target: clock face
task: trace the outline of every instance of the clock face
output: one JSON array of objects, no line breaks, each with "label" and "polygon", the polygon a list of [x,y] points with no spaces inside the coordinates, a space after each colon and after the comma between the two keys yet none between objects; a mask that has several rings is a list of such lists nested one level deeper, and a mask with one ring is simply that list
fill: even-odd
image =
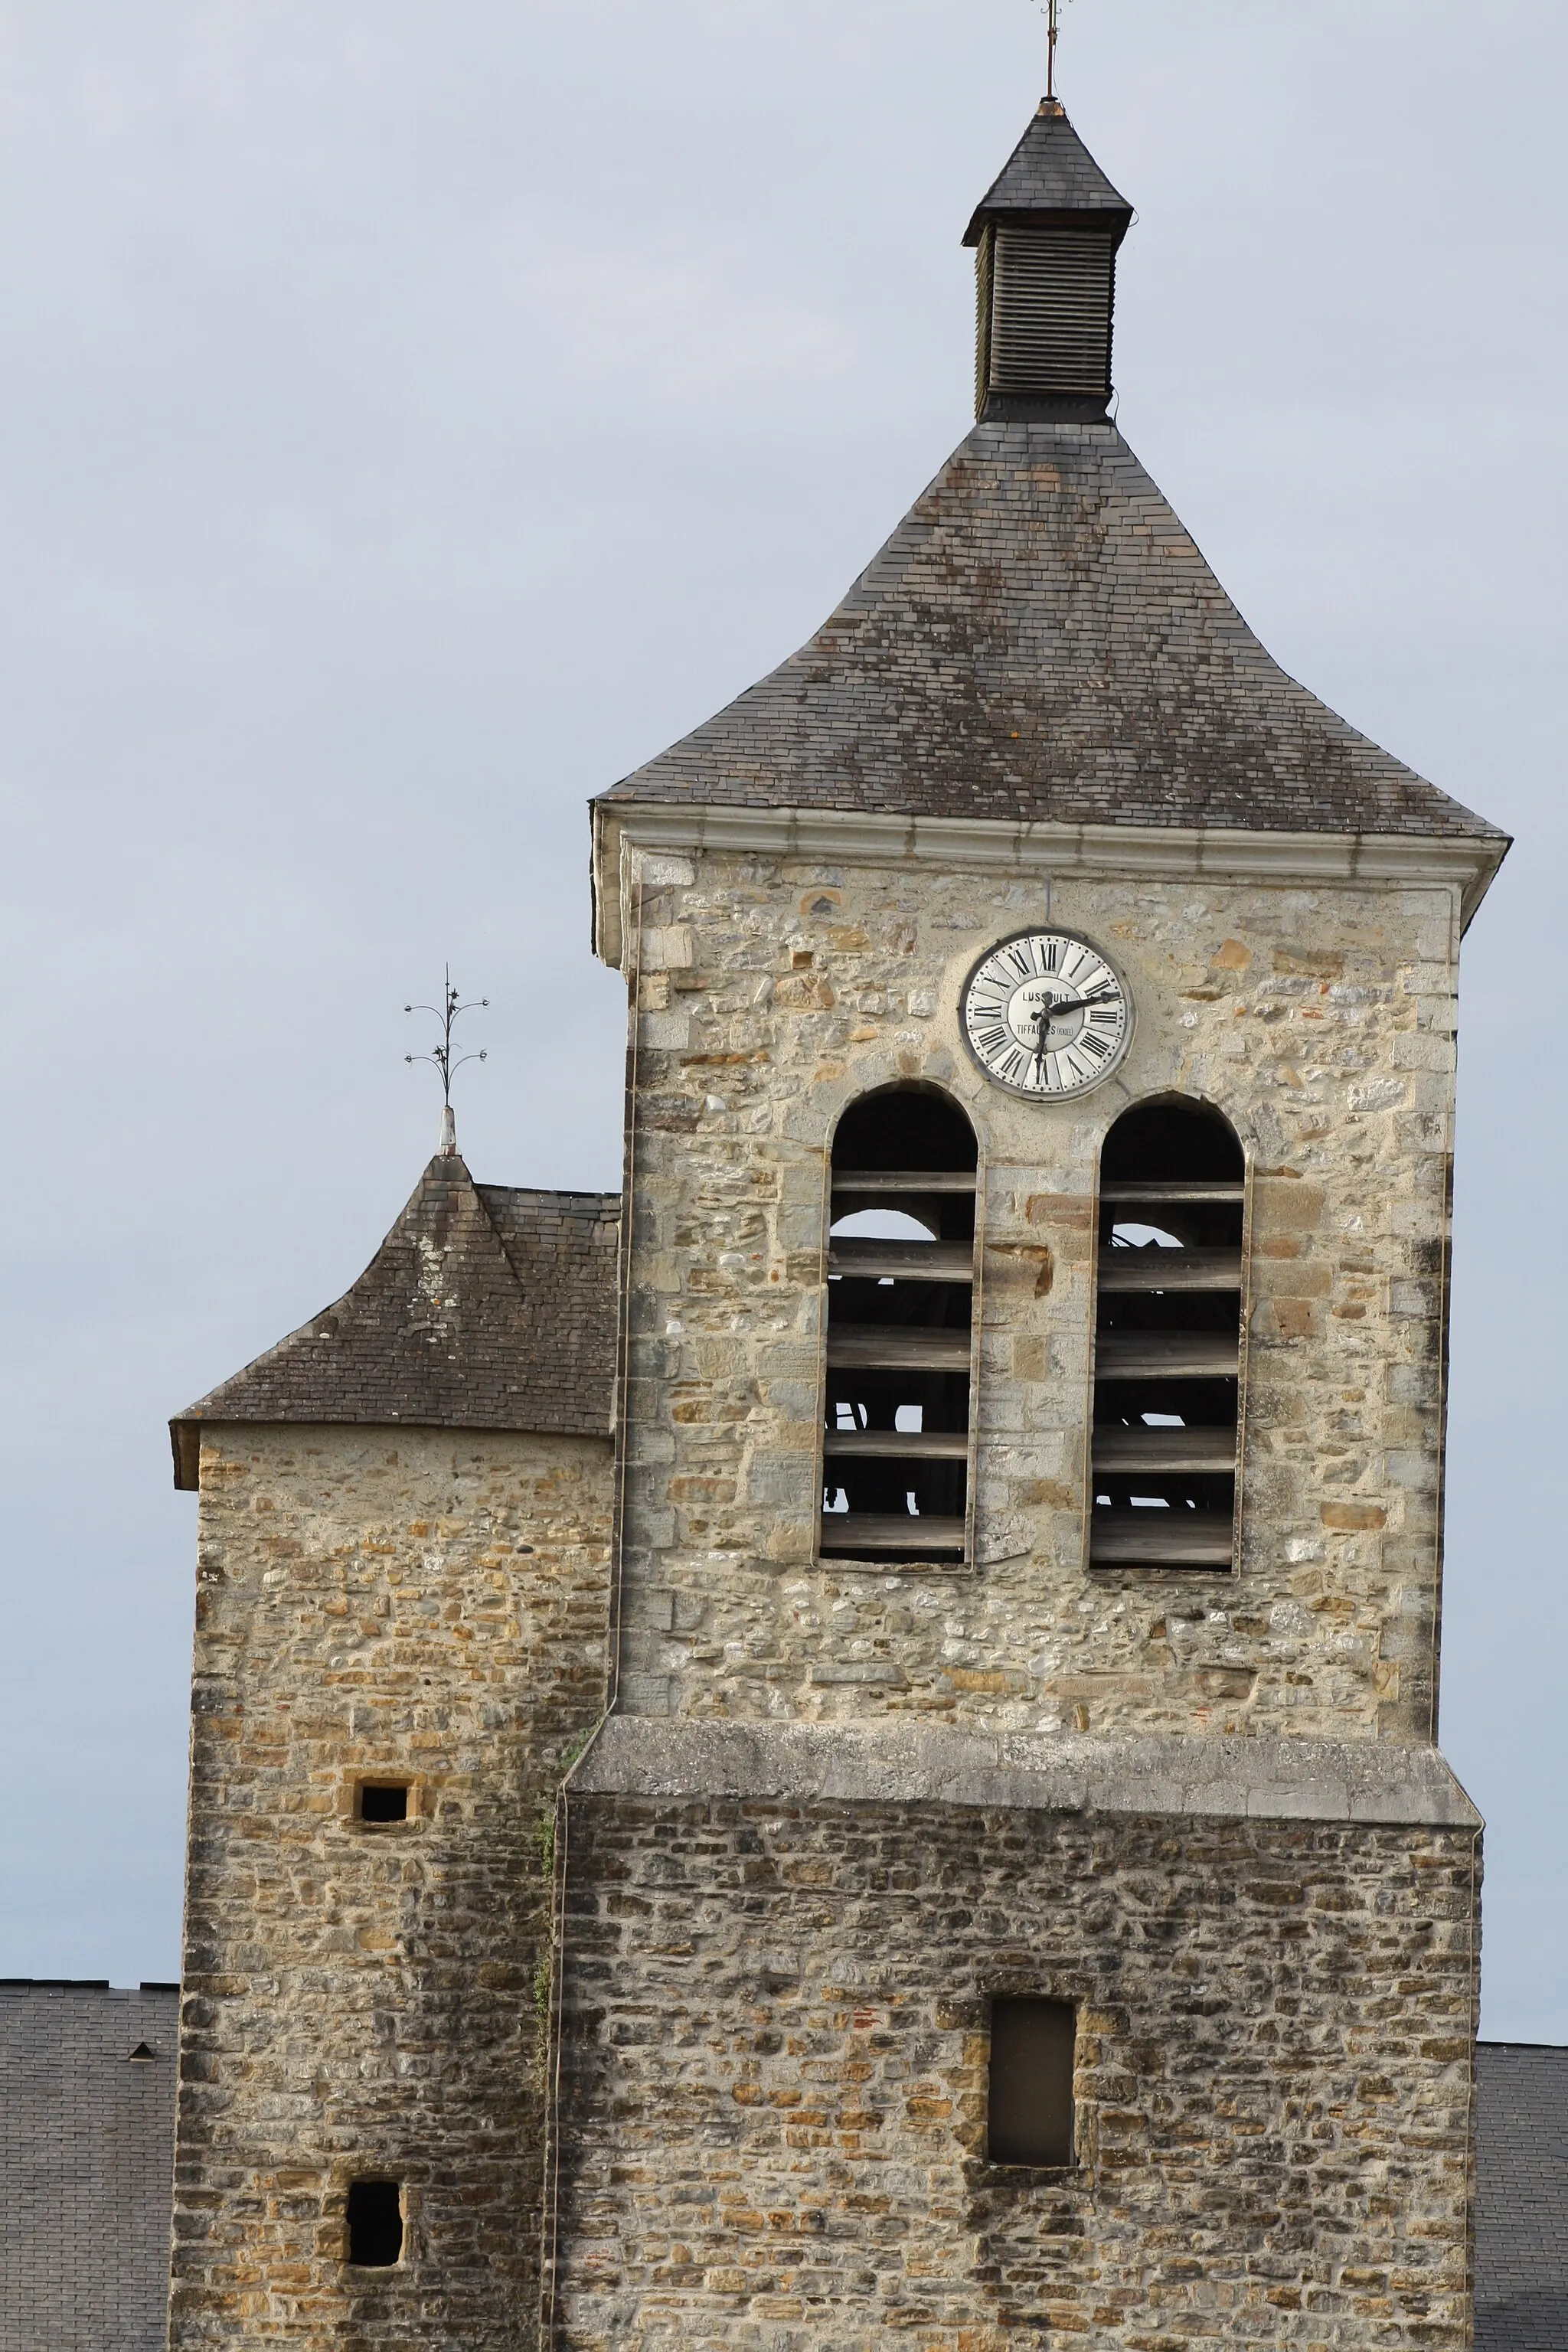
[{"label": "clock face", "polygon": [[1073,934],[1043,929],[1021,933],[991,949],[972,972],[963,997],[963,1020],[966,1040],[980,1065],[997,1084],[1026,1096],[1056,1099],[1080,1094],[1105,1077],[1117,1066],[1131,1037],[1131,1003],[1119,975],[1100,951]]}]

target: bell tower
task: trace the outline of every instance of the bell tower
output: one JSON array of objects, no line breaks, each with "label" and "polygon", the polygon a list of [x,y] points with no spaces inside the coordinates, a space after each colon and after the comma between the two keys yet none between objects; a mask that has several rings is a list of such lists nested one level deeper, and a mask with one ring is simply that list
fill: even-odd
[{"label": "bell tower", "polygon": [[545,2317],[556,2344],[921,2346],[1464,2345],[1467,2336],[1479,1821],[1437,1749],[1442,1429],[1458,941],[1508,845],[1502,835],[1357,732],[1272,661],[1108,415],[1115,261],[1131,211],[1048,100],[970,223],[979,280],[978,421],[809,644],[594,807],[595,945],[626,977],[630,1006],[610,1714],[568,1780],[561,1815]]}]

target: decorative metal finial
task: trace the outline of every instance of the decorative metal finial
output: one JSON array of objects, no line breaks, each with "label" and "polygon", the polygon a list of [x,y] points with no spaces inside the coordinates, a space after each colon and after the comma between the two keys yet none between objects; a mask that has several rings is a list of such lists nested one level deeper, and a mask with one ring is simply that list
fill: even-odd
[{"label": "decorative metal finial", "polygon": [[442,1006],[405,1004],[405,1013],[430,1013],[442,1025],[442,1041],[426,1055],[405,1055],[406,1063],[428,1062],[437,1068],[443,1082],[443,1106],[440,1151],[443,1156],[456,1155],[455,1120],[451,1106],[451,1083],[457,1070],[469,1061],[485,1061],[489,1055],[484,1049],[473,1054],[455,1054],[453,1031],[456,1022],[466,1012],[489,1007],[489,998],[461,1003],[458,988],[452,982],[447,967]]},{"label": "decorative metal finial", "polygon": [[1059,15],[1062,0],[1039,0],[1039,5],[1044,5],[1047,17],[1047,100],[1052,102],[1056,101],[1055,74],[1056,54],[1059,30]]}]

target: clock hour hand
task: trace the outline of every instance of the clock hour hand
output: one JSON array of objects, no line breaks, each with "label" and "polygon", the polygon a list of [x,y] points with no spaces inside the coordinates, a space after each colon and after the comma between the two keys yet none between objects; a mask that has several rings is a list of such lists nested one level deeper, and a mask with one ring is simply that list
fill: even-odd
[{"label": "clock hour hand", "polygon": [[1062,1014],[1091,1009],[1095,1004],[1110,1001],[1109,992],[1101,991],[1092,996],[1058,1000],[1037,1013],[1036,1020],[1047,1023]]}]

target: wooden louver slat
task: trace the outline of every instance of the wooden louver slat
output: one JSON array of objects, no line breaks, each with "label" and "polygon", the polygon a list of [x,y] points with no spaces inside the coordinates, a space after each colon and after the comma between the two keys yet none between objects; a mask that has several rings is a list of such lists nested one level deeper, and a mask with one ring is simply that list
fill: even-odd
[{"label": "wooden louver slat", "polygon": [[1141,1471],[1154,1473],[1228,1473],[1235,1467],[1236,1433],[1229,1424],[1170,1428],[1098,1426],[1093,1433],[1093,1459],[1096,1469],[1105,1475]]},{"label": "wooden louver slat", "polygon": [[827,1458],[914,1461],[967,1461],[970,1439],[965,1432],[915,1432],[866,1430],[826,1433],[823,1450]]},{"label": "wooden louver slat", "polygon": [[831,1177],[833,1192],[870,1195],[973,1193],[976,1178],[972,1171],[933,1170],[924,1171],[842,1170],[836,1167]]},{"label": "wooden louver slat", "polygon": [[1099,1281],[1101,1291],[1135,1292],[1239,1291],[1241,1276],[1240,1249],[1174,1249],[1152,1246],[1145,1248],[1116,1247],[1100,1251],[1099,1261]]},{"label": "wooden louver slat", "polygon": [[1153,1180],[1144,1182],[1119,1181],[1107,1183],[1101,1187],[1100,1199],[1103,1205],[1129,1205],[1242,1203],[1246,1192],[1243,1181],[1182,1182]]},{"label": "wooden louver slat", "polygon": [[1167,1564],[1184,1567],[1229,1567],[1234,1555],[1234,1524],[1231,1512],[1131,1507],[1094,1511],[1091,1526],[1091,1563],[1097,1566]]},{"label": "wooden louver slat", "polygon": [[943,1552],[963,1552],[966,1528],[963,1518],[913,1515],[824,1512],[822,1521],[822,1549],[825,1553],[858,1556],[917,1557]]},{"label": "wooden louver slat", "polygon": [[1237,1378],[1239,1367],[1239,1337],[1226,1331],[1101,1331],[1097,1341],[1096,1373],[1100,1380],[1140,1378],[1163,1380]]},{"label": "wooden louver slat", "polygon": [[939,1328],[863,1324],[837,1325],[830,1322],[827,1339],[827,1362],[830,1367],[909,1370],[968,1371],[971,1358],[971,1339],[969,1332]]},{"label": "wooden louver slat", "polygon": [[831,1274],[879,1279],[888,1276],[908,1280],[970,1283],[973,1276],[973,1249],[968,1244],[905,1242],[863,1238],[847,1238],[829,1242],[829,1269]]}]

